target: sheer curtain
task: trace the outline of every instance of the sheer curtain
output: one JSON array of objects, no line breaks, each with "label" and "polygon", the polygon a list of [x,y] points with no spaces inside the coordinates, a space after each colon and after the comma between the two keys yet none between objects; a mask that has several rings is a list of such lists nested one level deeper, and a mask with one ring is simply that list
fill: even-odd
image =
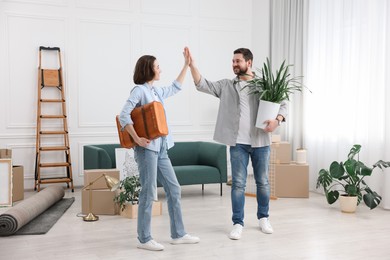
[{"label": "sheer curtain", "polygon": [[[370,166],[379,159],[390,161],[390,111],[390,32],[390,4],[385,0],[271,0],[271,59],[275,67],[285,59],[293,65],[292,76],[304,75],[303,82],[313,93],[294,94],[290,104],[290,113],[287,124],[282,130],[282,136],[292,143],[294,150],[301,145],[308,150],[307,159],[310,166],[310,189],[314,192],[319,169],[328,167],[331,162],[345,160],[350,149],[355,144],[362,144],[360,159]],[[390,209],[390,169],[383,170],[376,169],[371,178],[365,179],[371,188],[383,197],[381,207]]]},{"label": "sheer curtain", "polygon": [[[271,3],[271,56],[270,58],[274,72],[279,67],[285,59],[286,63],[292,65],[289,69],[291,76],[295,77],[303,75],[303,65],[305,44],[305,40],[307,5],[304,0],[290,0],[288,1],[274,0]],[[302,112],[304,108],[303,101],[306,92],[301,93],[296,93],[290,97],[289,107],[289,111],[287,119],[287,123],[282,126],[279,131],[283,140],[287,140],[291,143],[293,151],[304,146],[304,134]]]},{"label": "sheer curtain", "polygon": [[[303,118],[307,119],[303,122],[305,144],[308,150],[308,161],[310,165],[310,189],[314,190],[319,169],[328,167],[333,160],[339,161],[345,160],[349,151],[353,144],[362,144],[362,149],[359,158],[370,166],[379,159],[390,161],[390,106],[388,101],[390,97],[390,31],[390,5],[387,0],[310,0],[308,11],[307,46],[305,64],[305,83],[313,92],[304,101]],[[371,177],[366,179],[372,189],[383,197],[381,206],[390,210],[390,170],[382,171],[378,168]]]}]

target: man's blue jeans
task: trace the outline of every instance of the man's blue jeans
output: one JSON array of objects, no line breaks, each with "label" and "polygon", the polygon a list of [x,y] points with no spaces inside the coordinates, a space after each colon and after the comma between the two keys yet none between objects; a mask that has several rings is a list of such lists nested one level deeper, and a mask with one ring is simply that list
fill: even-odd
[{"label": "man's blue jeans", "polygon": [[270,153],[270,146],[253,148],[249,145],[240,144],[236,144],[236,146],[230,146],[230,156],[232,172],[232,188],[231,193],[232,209],[233,213],[232,218],[233,224],[240,224],[244,226],[245,187],[246,189],[247,171],[249,156],[252,163],[256,185],[257,211],[257,219],[270,216],[268,215],[269,210],[270,188],[268,178],[268,173]]},{"label": "man's blue jeans", "polygon": [[181,205],[181,188],[179,184],[167,153],[167,145],[165,141],[163,141],[159,152],[152,151],[138,146],[135,149],[135,158],[138,165],[141,187],[142,187],[139,200],[137,226],[138,238],[141,243],[145,243],[153,239],[151,235],[151,219],[152,205],[155,197],[157,185],[157,179],[163,185],[166,196],[170,221],[171,238],[175,239],[183,236],[186,234],[182,218]]}]

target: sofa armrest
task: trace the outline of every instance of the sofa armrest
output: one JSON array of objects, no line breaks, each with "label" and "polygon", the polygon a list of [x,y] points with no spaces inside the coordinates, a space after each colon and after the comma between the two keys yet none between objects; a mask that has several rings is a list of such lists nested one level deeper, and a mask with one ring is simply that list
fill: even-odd
[{"label": "sofa armrest", "polygon": [[112,167],[112,161],[109,155],[105,149],[92,145],[85,145],[84,148],[84,169],[111,169]]},{"label": "sofa armrest", "polygon": [[221,182],[227,182],[227,158],[226,145],[222,144],[215,143],[209,142],[200,142],[198,154],[199,164],[202,165],[212,166],[218,168],[220,172],[221,176]]}]

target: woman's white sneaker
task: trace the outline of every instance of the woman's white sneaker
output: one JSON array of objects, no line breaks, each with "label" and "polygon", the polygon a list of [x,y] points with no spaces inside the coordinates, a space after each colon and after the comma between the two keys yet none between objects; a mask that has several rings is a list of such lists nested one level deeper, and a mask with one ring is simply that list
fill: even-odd
[{"label": "woman's white sneaker", "polygon": [[170,243],[174,245],[181,244],[195,244],[200,242],[200,238],[195,236],[192,236],[188,234],[187,234],[182,237],[174,239],[172,239]]},{"label": "woman's white sneaker", "polygon": [[243,226],[239,224],[234,224],[233,228],[229,235],[229,238],[233,240],[239,240],[241,237],[242,232],[243,228]]},{"label": "woman's white sneaker", "polygon": [[267,234],[271,234],[273,233],[273,229],[270,223],[268,218],[264,217],[265,218],[260,218],[259,221],[260,230],[264,233]]},{"label": "woman's white sneaker", "polygon": [[160,251],[164,250],[164,246],[160,244],[153,240],[149,240],[148,242],[144,243],[139,243],[137,246],[137,248],[153,251]]}]

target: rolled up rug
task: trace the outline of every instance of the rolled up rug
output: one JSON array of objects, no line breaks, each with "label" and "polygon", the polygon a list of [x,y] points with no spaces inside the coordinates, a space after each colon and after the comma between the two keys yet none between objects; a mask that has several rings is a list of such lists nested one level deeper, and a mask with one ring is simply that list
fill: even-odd
[{"label": "rolled up rug", "polygon": [[4,214],[0,215],[0,236],[8,236],[13,234],[21,228],[50,207],[55,203],[63,198],[65,194],[63,187],[57,186],[49,186],[42,190],[36,194],[21,202],[12,208],[6,211]]}]

